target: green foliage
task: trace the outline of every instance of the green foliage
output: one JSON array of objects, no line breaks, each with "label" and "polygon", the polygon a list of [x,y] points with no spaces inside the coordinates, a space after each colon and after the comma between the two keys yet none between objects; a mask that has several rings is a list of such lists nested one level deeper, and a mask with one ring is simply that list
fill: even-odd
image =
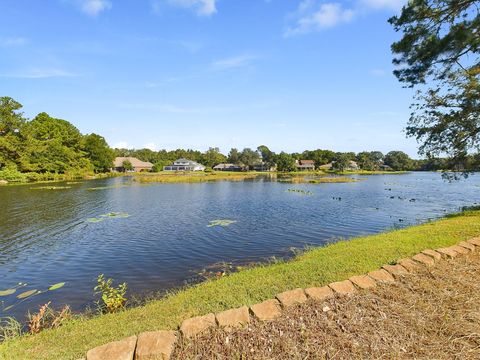
[{"label": "green foliage", "polygon": [[122,163],[122,167],[124,171],[131,171],[133,170],[133,166],[131,162],[128,160],[124,160]]},{"label": "green foliage", "polygon": [[344,171],[349,167],[351,159],[351,156],[347,153],[337,153],[335,157],[334,161],[332,165],[333,169],[340,171]]},{"label": "green foliage", "polygon": [[214,148],[210,147],[201,157],[200,162],[207,167],[212,167],[221,163],[225,163],[227,159],[227,157],[221,153],[220,152],[219,148]]},{"label": "green foliage", "polygon": [[15,318],[11,317],[8,317],[4,318],[0,318],[0,342],[8,340],[22,335],[22,326]]},{"label": "green foliage", "polygon": [[356,160],[361,169],[370,171],[374,171],[379,169],[379,167],[383,162],[384,155],[379,151],[365,152],[367,151],[363,152],[357,153]]},{"label": "green foliage", "polygon": [[106,141],[102,136],[92,133],[84,137],[84,150],[87,156],[93,164],[95,172],[105,172],[109,171],[112,167],[112,163],[115,157],[114,151],[109,147]]},{"label": "green foliage", "polygon": [[295,160],[291,155],[284,152],[282,152],[276,156],[277,170],[281,172],[291,172],[296,170],[295,161]]},{"label": "green foliage", "polygon": [[411,108],[413,109],[407,129],[407,136],[416,137],[421,144],[420,153],[429,157],[445,154],[454,159],[450,163],[453,169],[470,170],[465,159],[469,153],[478,152],[480,144],[480,124],[478,120],[480,116],[480,38],[478,32],[480,25],[479,0],[411,0],[403,9],[400,15],[392,17],[389,21],[397,31],[403,33],[403,37],[391,46],[395,57],[393,61],[397,68],[394,72],[398,79],[409,87],[417,87],[418,90]]},{"label": "green foliage", "polygon": [[401,151],[391,151],[385,155],[384,162],[385,164],[389,166],[394,170],[398,171],[411,170],[413,167],[413,162],[411,158],[405,153]]},{"label": "green foliage", "polygon": [[127,300],[125,296],[127,289],[127,285],[125,282],[116,287],[113,287],[113,278],[105,279],[104,274],[100,274],[97,279],[97,286],[94,287],[95,294],[101,296],[101,302],[99,302],[99,307],[102,312],[113,313],[118,311],[124,308]]},{"label": "green foliage", "polygon": [[249,148],[245,148],[240,154],[239,159],[240,162],[250,169],[255,165],[261,163],[261,159],[259,153]]},{"label": "green foliage", "polygon": [[232,148],[229,153],[228,156],[227,161],[230,163],[236,164],[240,162],[240,153],[237,148]]}]

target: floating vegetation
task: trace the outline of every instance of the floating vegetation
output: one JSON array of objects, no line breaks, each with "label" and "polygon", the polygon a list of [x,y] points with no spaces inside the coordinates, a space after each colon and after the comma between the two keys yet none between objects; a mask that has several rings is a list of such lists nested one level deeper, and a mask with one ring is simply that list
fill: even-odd
[{"label": "floating vegetation", "polygon": [[214,220],[210,221],[209,225],[206,226],[209,227],[216,227],[214,226],[226,227],[232,224],[236,223],[238,222],[234,220],[222,219],[216,219],[218,220]]},{"label": "floating vegetation", "polygon": [[66,182],[67,185],[73,185],[80,184],[83,182]]},{"label": "floating vegetation", "polygon": [[17,294],[17,299],[26,299],[26,298],[42,293],[36,289],[32,289],[34,290],[29,290],[22,293],[18,295]]},{"label": "floating vegetation", "polygon": [[94,191],[101,190],[114,189],[126,187],[128,187],[132,185],[133,184],[129,183],[127,184],[121,184],[108,186],[94,187],[87,188],[88,191]]},{"label": "floating vegetation", "polygon": [[68,186],[44,186],[40,187],[32,187],[29,189],[34,190],[62,190],[69,189],[72,187]]},{"label": "floating vegetation", "polygon": [[4,290],[0,291],[0,297],[2,297],[10,295],[15,293],[16,291],[16,289],[6,289],[8,290]]},{"label": "floating vegetation", "polygon": [[303,195],[311,195],[315,194],[313,192],[301,189],[292,189],[290,188],[286,190],[286,192],[290,192],[297,193]]},{"label": "floating vegetation", "polygon": [[50,286],[48,289],[49,291],[53,291],[61,288],[65,285],[65,282],[61,282]]},{"label": "floating vegetation", "polygon": [[125,218],[127,218],[131,216],[127,213],[123,212],[109,212],[111,213],[104,214],[99,217],[95,218],[91,218],[87,219],[88,222],[93,223],[98,223],[104,221],[108,219]]}]

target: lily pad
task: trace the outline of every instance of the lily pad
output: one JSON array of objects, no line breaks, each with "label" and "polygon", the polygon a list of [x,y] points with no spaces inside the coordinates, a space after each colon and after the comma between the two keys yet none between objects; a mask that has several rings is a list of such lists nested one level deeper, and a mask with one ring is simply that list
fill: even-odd
[{"label": "lily pad", "polygon": [[100,215],[100,216],[104,218],[126,218],[130,217],[130,215],[126,213],[122,212],[111,212],[106,214]]},{"label": "lily pad", "polygon": [[48,289],[49,291],[53,291],[61,288],[65,285],[65,282],[61,282],[50,286]]},{"label": "lily pad", "polygon": [[212,220],[209,225],[206,226],[209,227],[213,227],[217,226],[226,227],[232,224],[236,223],[238,222],[234,220],[224,219],[218,219],[216,220]]},{"label": "lily pad", "polygon": [[15,305],[11,305],[9,306],[4,308],[3,311],[7,311],[12,309],[14,306]]},{"label": "lily pad", "polygon": [[24,299],[30,297],[39,293],[38,290],[34,289],[32,290],[26,291],[18,295],[17,296],[18,299]]},{"label": "lily pad", "polygon": [[9,289],[0,291],[0,297],[7,296],[15,293],[16,291],[16,290],[14,287],[13,289]]},{"label": "lily pad", "polygon": [[105,220],[105,218],[91,218],[87,219],[88,222],[93,223],[97,223],[101,222]]}]

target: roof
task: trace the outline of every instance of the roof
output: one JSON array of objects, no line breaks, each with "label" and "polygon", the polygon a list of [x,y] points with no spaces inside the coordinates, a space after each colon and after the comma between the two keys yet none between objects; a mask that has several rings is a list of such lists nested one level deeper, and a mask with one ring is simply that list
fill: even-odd
[{"label": "roof", "polygon": [[182,158],[179,159],[175,160],[173,163],[173,165],[180,162],[181,163],[188,163],[188,165],[194,165],[205,166],[199,163],[188,159]]},{"label": "roof", "polygon": [[134,157],[116,157],[114,160],[114,167],[122,167],[125,161],[129,161],[135,169],[136,166],[137,167],[153,167],[153,164],[149,162],[145,162],[138,159]]},{"label": "roof", "polygon": [[302,165],[314,165],[314,161],[312,160],[299,160],[299,163]]},{"label": "roof", "polygon": [[231,163],[221,163],[219,164],[215,166],[214,165],[214,169],[216,168],[220,169],[229,168],[238,168],[242,167],[240,165],[236,165]]}]

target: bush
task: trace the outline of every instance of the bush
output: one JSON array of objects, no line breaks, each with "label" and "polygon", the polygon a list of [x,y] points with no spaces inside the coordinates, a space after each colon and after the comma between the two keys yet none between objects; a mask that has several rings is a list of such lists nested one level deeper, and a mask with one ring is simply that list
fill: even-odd
[{"label": "bush", "polygon": [[62,310],[58,311],[55,310],[50,307],[50,301],[40,307],[38,313],[32,314],[28,314],[29,321],[28,322],[29,332],[32,334],[36,334],[45,329],[54,328],[61,326],[63,322],[71,318],[71,311],[68,305],[64,306]]},{"label": "bush", "polygon": [[105,279],[104,274],[100,274],[97,279],[97,285],[94,289],[95,293],[101,295],[101,301],[97,302],[99,306],[100,312],[112,313],[116,312],[124,308],[127,300],[125,296],[127,289],[127,284],[125,283],[121,284],[117,287],[112,287],[113,279]]}]

